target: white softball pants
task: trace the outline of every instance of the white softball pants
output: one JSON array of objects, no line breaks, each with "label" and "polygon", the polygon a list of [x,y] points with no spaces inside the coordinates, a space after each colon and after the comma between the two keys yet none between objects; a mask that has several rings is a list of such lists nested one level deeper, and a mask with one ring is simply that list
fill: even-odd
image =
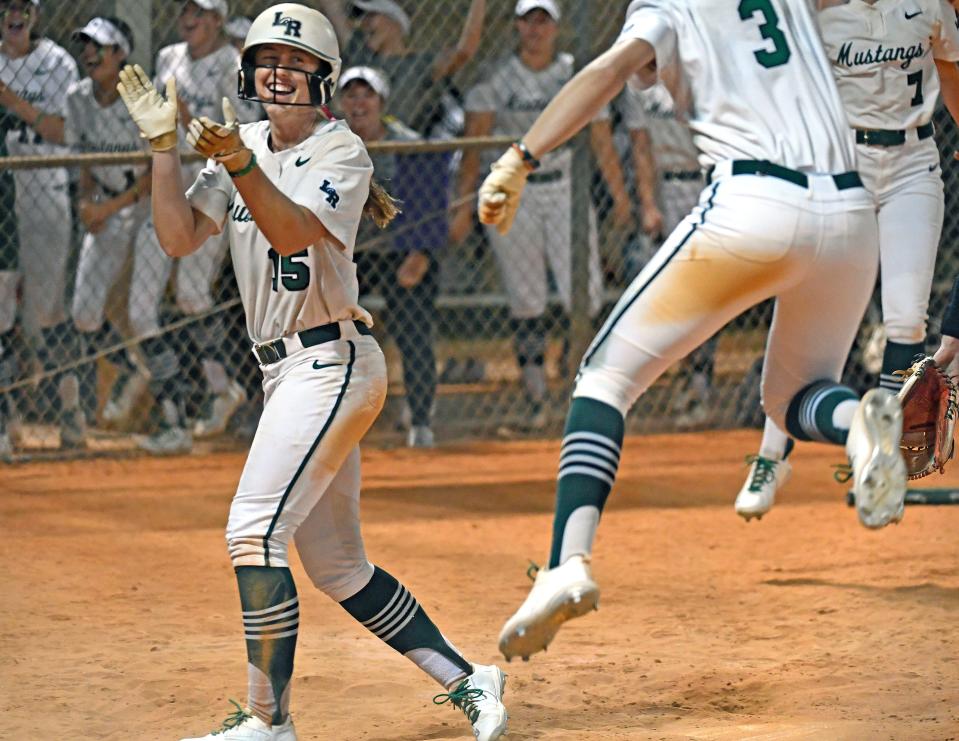
[{"label": "white softball pants", "polygon": [[274,364],[263,366],[265,406],[231,507],[226,535],[233,566],[288,566],[288,544],[293,537],[304,568],[315,586],[339,602],[355,594],[372,578],[373,568],[366,556],[359,522],[360,465],[359,442],[380,412],[385,401],[387,384],[385,358],[372,336],[359,336],[351,322],[340,323],[347,338],[303,349]]},{"label": "white softball pants", "polygon": [[878,256],[877,224],[872,198],[864,188],[837,189],[830,176],[810,176],[808,189],[771,176],[727,175],[729,163],[720,163],[695,209],[680,224],[627,289],[585,355],[573,395],[593,398],[615,407],[625,414],[638,397],[672,364],[692,351],[738,314],[772,296],[779,297],[767,344],[762,384],[763,404],[768,415],[784,428],[786,410],[795,393],[817,379],[838,379],[874,285]]},{"label": "white softball pants", "polygon": [[927,313],[937,252],[943,223],[944,199],[938,149],[933,138],[917,141],[914,132],[909,132],[907,142],[902,146],[886,147],[857,145],[860,172],[866,186],[875,197],[878,211],[883,321],[888,339],[903,345],[924,342],[926,335]]}]

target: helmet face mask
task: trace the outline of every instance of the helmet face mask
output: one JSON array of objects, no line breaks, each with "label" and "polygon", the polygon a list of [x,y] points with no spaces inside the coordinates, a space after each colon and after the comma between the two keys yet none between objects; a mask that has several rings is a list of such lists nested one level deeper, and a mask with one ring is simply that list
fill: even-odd
[{"label": "helmet face mask", "polygon": [[[265,9],[252,23],[244,44],[238,78],[238,94],[241,98],[265,104],[320,107],[327,104],[333,96],[341,64],[337,39],[332,25],[327,18],[314,9],[295,3],[282,3]],[[274,84],[277,70],[285,70],[305,77],[310,98],[309,102],[289,102],[277,99],[276,93],[265,98],[257,94],[255,77],[257,69],[272,69]],[[256,49],[264,45],[281,45],[306,52],[320,63],[315,71],[275,63],[256,64]]]}]

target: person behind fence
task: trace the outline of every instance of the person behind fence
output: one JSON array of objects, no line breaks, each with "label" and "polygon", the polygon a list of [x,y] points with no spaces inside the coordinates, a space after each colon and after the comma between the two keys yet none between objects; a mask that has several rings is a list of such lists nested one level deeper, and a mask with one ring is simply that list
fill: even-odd
[{"label": "person behind fence", "polygon": [[[62,358],[72,358],[77,356],[77,338],[66,312],[66,285],[72,233],[67,169],[63,167],[15,170],[16,196],[15,208],[19,232],[22,302],[20,320],[44,371],[53,371]],[[62,155],[67,153],[63,146],[66,91],[78,78],[77,64],[68,52],[49,39],[35,35],[40,9],[39,0],[0,0],[0,107],[10,124],[6,125],[6,144],[10,155]],[[56,407],[72,408],[79,393],[75,377],[58,375]],[[68,447],[83,435],[75,426],[76,419],[68,413],[61,413],[61,440]],[[0,303],[10,301],[10,296],[1,296]]]},{"label": "person behind fence", "polygon": [[[434,345],[435,305],[439,269],[437,255],[447,241],[447,158],[445,154],[394,155],[374,153],[371,157],[377,179],[386,184],[401,204],[403,210],[385,234],[377,234],[371,221],[361,223],[357,244],[361,249],[357,256],[358,270],[361,276],[361,294],[378,287],[386,300],[385,323],[402,354],[404,384],[410,416],[407,444],[412,447],[431,447],[434,443],[431,418],[437,379]],[[390,94],[390,84],[383,72],[367,67],[351,67],[341,75],[339,102],[349,127],[366,143],[378,141],[417,141],[422,138],[394,116],[383,113]]]},{"label": "person behind fence", "polygon": [[[486,8],[486,0],[470,0],[464,23],[455,44],[439,51],[410,49],[411,18],[395,0],[317,0],[319,7],[333,22],[344,51],[344,59],[352,66],[368,66],[383,71],[391,82],[393,109],[403,112],[404,122],[414,130],[426,136],[432,135],[434,127],[441,126],[445,113],[443,102],[452,84],[449,78],[475,56],[480,47]],[[444,40],[454,36],[442,26],[449,16],[439,3],[425,3],[420,7],[435,14],[429,21]]]},{"label": "person behind fence", "polygon": [[[0,461],[7,462],[11,459],[14,449],[10,426],[13,405],[11,392],[7,390],[16,378],[15,357],[11,346],[17,313],[17,287],[19,283],[18,261],[19,257],[19,244],[15,205],[15,184],[11,170],[0,170]],[[5,134],[9,126],[15,126],[17,119],[0,108],[0,157],[8,156]]]},{"label": "person behind fence", "polygon": [[224,26],[224,32],[232,45],[239,51],[241,51],[247,34],[252,22],[247,16],[232,16]]},{"label": "person behind fence", "polygon": [[[222,234],[213,235],[202,248],[174,262],[158,245],[152,220],[146,221],[136,240],[129,309],[130,321],[136,335],[143,338],[142,347],[150,374],[150,386],[161,414],[157,432],[138,441],[141,448],[154,454],[184,453],[192,449],[193,438],[217,435],[225,429],[231,415],[247,398],[243,386],[228,372],[223,344],[224,316],[215,309],[212,290],[226,254],[226,242]],[[179,91],[179,122],[183,133],[193,117],[215,115],[223,95],[232,98],[242,121],[258,120],[260,107],[238,99],[236,78],[240,53],[228,43],[222,29],[228,13],[227,0],[173,0],[180,9],[176,27],[182,41],[159,50],[154,74],[157,81],[175,77]],[[176,304],[183,315],[198,317],[189,327],[189,340],[201,353],[203,371],[211,397],[208,416],[198,420],[192,429],[185,414],[185,391],[180,354],[185,350],[174,341],[178,336],[164,333],[160,324],[160,305],[174,265],[176,269]],[[192,174],[198,173],[201,163],[187,165]],[[181,149],[190,151],[181,135]]]},{"label": "person behind fence", "polygon": [[[914,9],[886,9],[870,4],[829,2],[820,13],[823,39],[853,133],[864,184],[874,196],[879,225],[881,303],[886,339],[879,381],[879,386],[897,392],[903,380],[896,372],[909,368],[917,355],[924,355],[929,301],[944,215],[943,183],[932,118],[940,92],[954,120],[959,121],[959,13],[945,0],[918,0]],[[772,508],[777,490],[786,484],[792,468],[787,459],[795,440],[819,439],[814,436],[789,434],[775,421],[767,417],[758,454],[747,457],[751,468],[734,502],[735,511],[746,520],[762,516]],[[879,57],[871,52],[881,46],[890,52]]]},{"label": "person behind fence", "polygon": [[434,701],[450,701],[465,712],[479,741],[499,739],[506,730],[507,714],[501,701],[506,676],[496,667],[469,663],[438,629],[406,587],[367,559],[359,524],[360,441],[384,405],[387,384],[385,359],[370,330],[371,316],[358,304],[358,285],[352,255],[359,224],[365,212],[385,226],[395,214],[395,203],[372,178],[373,167],[362,141],[324,108],[336,86],[341,61],[332,25],[318,11],[291,2],[270,7],[254,20],[245,43],[241,72],[243,97],[264,102],[268,121],[239,126],[229,98],[223,98],[223,125],[205,117],[191,121],[189,142],[210,160],[186,192],[177,148],[175,82],[169,79],[164,100],[141,69],[127,67],[122,76],[124,100],[154,150],[152,199],[159,242],[170,255],[188,255],[219,230],[226,234],[247,319],[247,329],[264,377],[265,405],[230,511],[226,537],[238,584],[248,661],[248,709],[239,708],[206,741],[295,741],[296,735],[289,712],[291,679],[299,625],[299,603],[287,553],[294,538],[301,562],[315,586],[339,603],[352,617],[446,688]]},{"label": "person behind fence", "polygon": [[[535,429],[547,424],[548,390],[545,361],[549,322],[547,317],[549,278],[551,272],[563,310],[568,315],[572,307],[572,150],[565,147],[545,157],[541,171],[532,175],[513,232],[506,236],[491,228],[486,229],[508,298],[516,354],[531,412],[528,424]],[[554,0],[518,0],[514,10],[519,48],[493,67],[490,76],[466,93],[466,136],[518,135],[526,129],[573,74],[573,56],[555,49],[561,14]],[[614,201],[615,221],[624,226],[631,222],[630,205],[618,156],[613,146],[608,107],[602,107],[590,129],[592,147]],[[459,242],[472,230],[473,198],[481,165],[478,150],[464,152],[458,183],[458,196],[467,202],[454,214],[450,235]],[[588,286],[590,316],[595,316],[600,308],[603,288],[594,215],[590,209]]]},{"label": "person behind fence", "polygon": [[[77,192],[77,213],[85,232],[77,265],[70,313],[79,334],[81,353],[90,357],[101,349],[122,343],[123,338],[119,330],[105,315],[107,300],[131,253],[134,238],[147,213],[145,198],[150,190],[149,172],[143,164],[81,167]],[[95,17],[71,35],[79,47],[79,59],[87,76],[67,89],[64,128],[65,142],[77,153],[136,152],[144,148],[139,129],[131,121],[117,91],[119,73],[133,48],[133,33],[125,22],[114,17]],[[104,421],[118,421],[120,408],[131,406],[146,387],[146,380],[126,351],[116,351],[107,358],[117,366],[118,374],[103,409]],[[76,418],[69,430],[75,437],[68,441],[73,446],[82,445],[88,413],[96,410],[96,359],[77,370],[84,398],[66,412]]]}]

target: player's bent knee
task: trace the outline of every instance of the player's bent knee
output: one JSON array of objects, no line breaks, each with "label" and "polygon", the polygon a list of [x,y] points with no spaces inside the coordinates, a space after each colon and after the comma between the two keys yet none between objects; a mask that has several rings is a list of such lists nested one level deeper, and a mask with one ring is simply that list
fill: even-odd
[{"label": "player's bent knee", "polygon": [[572,397],[587,397],[604,403],[617,409],[625,417],[628,412],[644,389],[632,379],[621,373],[613,370],[602,368],[587,368],[580,371],[580,376],[573,391]]},{"label": "player's bent knee", "polygon": [[368,584],[374,573],[374,567],[368,560],[364,559],[347,566],[342,563],[333,561],[328,568],[320,570],[308,569],[308,574],[314,586],[336,602],[341,602],[358,593],[362,588]]},{"label": "player's bent knee", "polygon": [[258,566],[289,567],[287,543],[272,538],[268,539],[261,536],[244,537],[227,535],[228,550],[233,566]]}]

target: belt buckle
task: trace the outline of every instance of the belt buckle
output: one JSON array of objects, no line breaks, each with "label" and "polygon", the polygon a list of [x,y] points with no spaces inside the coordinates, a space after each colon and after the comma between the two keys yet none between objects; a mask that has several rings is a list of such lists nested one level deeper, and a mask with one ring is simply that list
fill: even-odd
[{"label": "belt buckle", "polygon": [[255,354],[260,363],[264,365],[270,364],[279,361],[281,358],[279,351],[275,348],[275,342],[271,342],[263,345],[256,345],[254,348]]},{"label": "belt buckle", "polygon": [[862,138],[862,143],[868,146],[874,145],[873,139],[876,133],[874,130],[861,130]]}]

